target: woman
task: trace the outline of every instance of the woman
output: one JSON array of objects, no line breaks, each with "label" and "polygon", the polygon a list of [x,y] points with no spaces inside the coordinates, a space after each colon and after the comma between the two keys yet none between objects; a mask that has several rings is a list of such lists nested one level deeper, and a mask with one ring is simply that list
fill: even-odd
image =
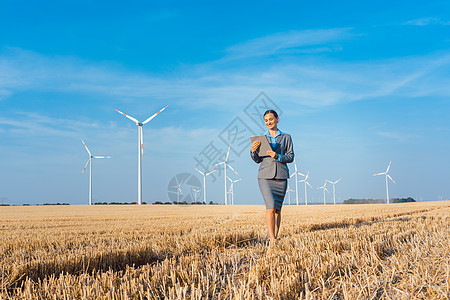
[{"label": "woman", "polygon": [[287,187],[287,181],[289,177],[289,171],[286,164],[294,161],[294,155],[292,141],[290,135],[282,132],[278,129],[277,125],[279,121],[278,114],[273,110],[267,110],[264,114],[264,121],[268,131],[265,133],[273,151],[268,150],[266,154],[256,152],[261,145],[260,141],[253,142],[251,146],[251,157],[256,163],[260,163],[258,174],[258,182],[260,190],[265,202],[266,208],[266,222],[271,243],[273,243],[277,238],[281,222],[281,210]]}]

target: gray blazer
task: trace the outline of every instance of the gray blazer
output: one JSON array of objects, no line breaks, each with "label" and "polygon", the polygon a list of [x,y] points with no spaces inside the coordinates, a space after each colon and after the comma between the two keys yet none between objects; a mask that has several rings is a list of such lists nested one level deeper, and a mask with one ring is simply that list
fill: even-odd
[{"label": "gray blazer", "polygon": [[292,140],[290,134],[283,133],[276,137],[276,146],[274,150],[279,156],[281,161],[278,161],[273,158],[269,156],[260,157],[257,153],[251,154],[251,158],[257,163],[260,163],[258,174],[258,178],[271,179],[289,179],[289,170],[286,164],[288,163],[292,163],[294,159],[294,156]]}]

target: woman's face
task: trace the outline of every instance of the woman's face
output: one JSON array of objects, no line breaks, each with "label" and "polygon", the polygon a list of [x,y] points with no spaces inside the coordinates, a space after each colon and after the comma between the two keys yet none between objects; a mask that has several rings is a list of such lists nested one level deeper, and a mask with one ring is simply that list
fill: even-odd
[{"label": "woman's face", "polygon": [[275,117],[273,113],[269,113],[264,116],[265,125],[269,130],[273,130],[277,129],[277,123],[279,122],[279,118]]}]

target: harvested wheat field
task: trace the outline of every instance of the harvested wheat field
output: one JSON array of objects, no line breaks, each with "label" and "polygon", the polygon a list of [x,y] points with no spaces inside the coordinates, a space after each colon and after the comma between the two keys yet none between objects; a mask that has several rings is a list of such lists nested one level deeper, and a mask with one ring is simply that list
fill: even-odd
[{"label": "harvested wheat field", "polygon": [[450,201],[441,202],[371,205],[284,206],[280,240],[268,248],[263,206],[72,206],[0,207],[1,299],[303,299],[449,299],[450,255],[449,227]]}]

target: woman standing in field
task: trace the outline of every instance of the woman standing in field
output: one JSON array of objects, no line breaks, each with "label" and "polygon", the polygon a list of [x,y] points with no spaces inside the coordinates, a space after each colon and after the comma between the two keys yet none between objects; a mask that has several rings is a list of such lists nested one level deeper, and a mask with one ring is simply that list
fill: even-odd
[{"label": "woman standing in field", "polygon": [[278,129],[277,125],[279,121],[278,114],[273,110],[267,110],[263,116],[265,124],[268,130],[265,135],[272,149],[267,151],[267,153],[256,153],[261,144],[260,140],[253,142],[251,146],[251,157],[256,163],[260,163],[258,174],[258,182],[260,190],[265,202],[266,208],[266,222],[271,243],[273,243],[277,238],[281,222],[281,210],[287,187],[287,181],[289,177],[289,171],[286,164],[293,162],[294,156],[292,140],[290,135],[282,132]]}]

